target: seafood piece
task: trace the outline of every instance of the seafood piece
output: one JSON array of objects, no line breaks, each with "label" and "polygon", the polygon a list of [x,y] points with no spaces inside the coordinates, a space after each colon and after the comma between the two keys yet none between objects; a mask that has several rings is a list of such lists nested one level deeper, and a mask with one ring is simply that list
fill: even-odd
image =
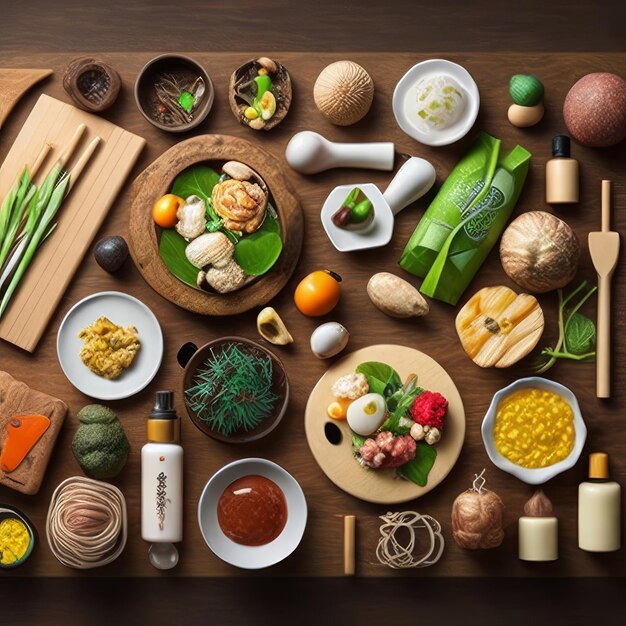
[{"label": "seafood piece", "polygon": [[176,230],[182,237],[188,241],[195,239],[205,232],[207,223],[205,203],[199,196],[193,195],[188,197],[183,205],[178,209],[177,214],[178,223],[176,225]]},{"label": "seafood piece", "polygon": [[204,233],[196,238],[186,247],[185,252],[186,256],[190,263],[199,269],[212,265],[218,268],[226,267],[232,258],[234,250],[234,246],[225,234],[221,232]]}]

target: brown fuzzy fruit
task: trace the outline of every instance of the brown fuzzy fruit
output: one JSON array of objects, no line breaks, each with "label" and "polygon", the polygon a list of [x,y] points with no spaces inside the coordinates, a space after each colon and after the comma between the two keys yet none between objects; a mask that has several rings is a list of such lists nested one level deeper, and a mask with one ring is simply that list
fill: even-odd
[{"label": "brown fuzzy fruit", "polygon": [[541,211],[533,211],[522,214],[509,225],[502,237],[500,247],[500,255],[503,268],[509,277],[526,290],[531,292],[542,293],[561,288],[568,284],[575,276],[578,266],[580,254],[580,246],[576,236],[568,224],[551,214]]},{"label": "brown fuzzy fruit", "polygon": [[626,138],[626,82],[621,77],[611,73],[593,73],[585,76],[573,85],[566,97],[563,109],[564,120],[570,134],[575,140],[584,145],[592,147],[607,147],[617,144]]}]

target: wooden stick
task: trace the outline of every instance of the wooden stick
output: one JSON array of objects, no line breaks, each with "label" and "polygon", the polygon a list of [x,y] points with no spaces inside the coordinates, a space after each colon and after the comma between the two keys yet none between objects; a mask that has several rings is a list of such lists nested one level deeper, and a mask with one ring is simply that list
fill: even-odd
[{"label": "wooden stick", "polygon": [[355,576],[355,535],[356,517],[353,515],[344,516],[344,576]]},{"label": "wooden stick", "polygon": [[31,181],[36,175],[41,166],[47,157],[52,147],[51,143],[46,143],[42,148],[34,163],[30,169]]},{"label": "wooden stick", "polygon": [[102,139],[97,135],[82,153],[74,167],[69,173],[70,179],[69,185],[66,193],[69,193],[95,151],[101,140]]},{"label": "wooden stick", "polygon": [[86,124],[80,124],[75,132],[73,137],[68,147],[65,152],[61,157],[59,161],[62,167],[66,167],[65,166],[72,156],[86,129]]},{"label": "wooden stick", "polygon": [[601,205],[601,232],[609,232],[610,230],[611,197],[611,186],[612,184],[610,180],[602,180]]}]

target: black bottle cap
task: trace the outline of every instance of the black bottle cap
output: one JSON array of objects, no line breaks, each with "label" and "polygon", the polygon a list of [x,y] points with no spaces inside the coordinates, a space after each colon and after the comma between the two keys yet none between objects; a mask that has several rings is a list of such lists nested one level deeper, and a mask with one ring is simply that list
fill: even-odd
[{"label": "black bottle cap", "polygon": [[177,417],[174,405],[174,391],[156,391],[156,403],[150,415],[150,419],[176,419]]},{"label": "black bottle cap", "polygon": [[561,157],[570,158],[570,137],[563,135],[558,135],[553,138],[552,143],[552,153],[554,157]]}]

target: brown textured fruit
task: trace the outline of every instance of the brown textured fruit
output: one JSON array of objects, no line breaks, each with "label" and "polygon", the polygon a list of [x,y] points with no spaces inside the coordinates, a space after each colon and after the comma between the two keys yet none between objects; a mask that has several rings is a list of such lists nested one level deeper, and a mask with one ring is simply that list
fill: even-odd
[{"label": "brown textured fruit", "polygon": [[530,211],[520,215],[506,229],[502,237],[500,247],[500,255],[503,268],[507,275],[525,290],[535,293],[543,293],[564,287],[573,279],[577,271],[580,255],[580,247],[577,237],[569,225],[552,214],[542,211]]},{"label": "brown textured fruit", "polygon": [[620,76],[604,72],[588,74],[575,83],[567,95],[564,103],[563,112],[564,120],[570,134],[575,140],[584,145],[592,147],[607,147],[617,144],[626,138],[626,82]]}]

